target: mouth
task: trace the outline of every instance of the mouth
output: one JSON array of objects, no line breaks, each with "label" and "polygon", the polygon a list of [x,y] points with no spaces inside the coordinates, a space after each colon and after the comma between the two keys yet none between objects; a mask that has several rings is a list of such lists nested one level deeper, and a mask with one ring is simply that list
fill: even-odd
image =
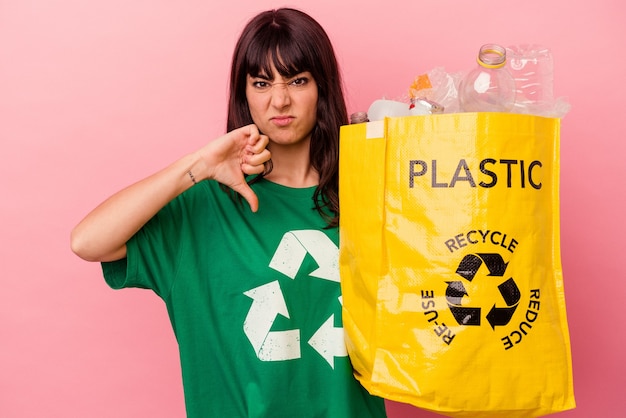
[{"label": "mouth", "polygon": [[293,116],[289,116],[285,115],[286,116],[279,116],[273,117],[270,119],[272,123],[276,125],[281,127],[289,125],[295,118]]}]

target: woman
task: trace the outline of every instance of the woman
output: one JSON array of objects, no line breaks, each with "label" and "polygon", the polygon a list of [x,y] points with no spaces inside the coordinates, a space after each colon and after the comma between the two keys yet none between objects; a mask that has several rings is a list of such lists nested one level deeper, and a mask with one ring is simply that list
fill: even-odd
[{"label": "woman", "polygon": [[190,153],[159,172],[115,194],[90,213],[72,232],[72,250],[83,259],[102,262],[105,278],[112,288],[138,287],[152,289],[164,300],[179,344],[187,417],[384,417],[383,399],[370,396],[354,378],[343,340],[338,269],[338,126],[348,122],[340,76],[331,43],[321,26],[305,13],[289,8],[260,13],[247,24],[237,44],[232,63],[227,134]]}]

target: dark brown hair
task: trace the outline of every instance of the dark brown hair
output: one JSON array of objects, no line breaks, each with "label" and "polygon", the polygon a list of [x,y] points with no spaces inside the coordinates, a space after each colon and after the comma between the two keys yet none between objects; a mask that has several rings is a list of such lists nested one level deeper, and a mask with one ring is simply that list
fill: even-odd
[{"label": "dark brown hair", "polygon": [[312,18],[304,12],[289,8],[282,8],[261,13],[248,22],[241,35],[234,51],[230,79],[230,89],[227,124],[228,131],[253,123],[246,97],[246,81],[248,75],[271,74],[272,64],[283,77],[289,77],[308,70],[312,75],[318,87],[317,122],[313,129],[310,145],[310,158],[312,166],[319,172],[320,180],[313,197],[315,209],[328,221],[329,226],[337,226],[339,221],[338,168],[339,140],[339,127],[349,122],[345,103],[341,76],[333,47],[324,29]]}]

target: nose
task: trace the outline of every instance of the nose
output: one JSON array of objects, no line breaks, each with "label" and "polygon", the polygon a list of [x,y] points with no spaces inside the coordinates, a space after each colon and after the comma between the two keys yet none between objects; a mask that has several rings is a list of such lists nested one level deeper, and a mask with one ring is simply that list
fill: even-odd
[{"label": "nose", "polygon": [[271,96],[272,105],[278,108],[283,108],[290,104],[290,94],[289,89],[287,83],[273,83],[271,91],[272,98]]}]

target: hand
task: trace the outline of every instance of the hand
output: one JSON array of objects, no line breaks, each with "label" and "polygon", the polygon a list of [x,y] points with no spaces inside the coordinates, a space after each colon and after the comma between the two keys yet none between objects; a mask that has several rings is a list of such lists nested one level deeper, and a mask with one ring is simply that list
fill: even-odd
[{"label": "hand", "polygon": [[266,148],[270,139],[265,135],[260,134],[256,125],[252,124],[234,130],[214,140],[198,151],[202,159],[206,164],[206,172],[204,177],[213,179],[231,188],[242,196],[249,204],[253,212],[258,211],[258,198],[246,182],[244,175],[259,174],[264,171],[264,165],[271,157],[270,151]]}]

